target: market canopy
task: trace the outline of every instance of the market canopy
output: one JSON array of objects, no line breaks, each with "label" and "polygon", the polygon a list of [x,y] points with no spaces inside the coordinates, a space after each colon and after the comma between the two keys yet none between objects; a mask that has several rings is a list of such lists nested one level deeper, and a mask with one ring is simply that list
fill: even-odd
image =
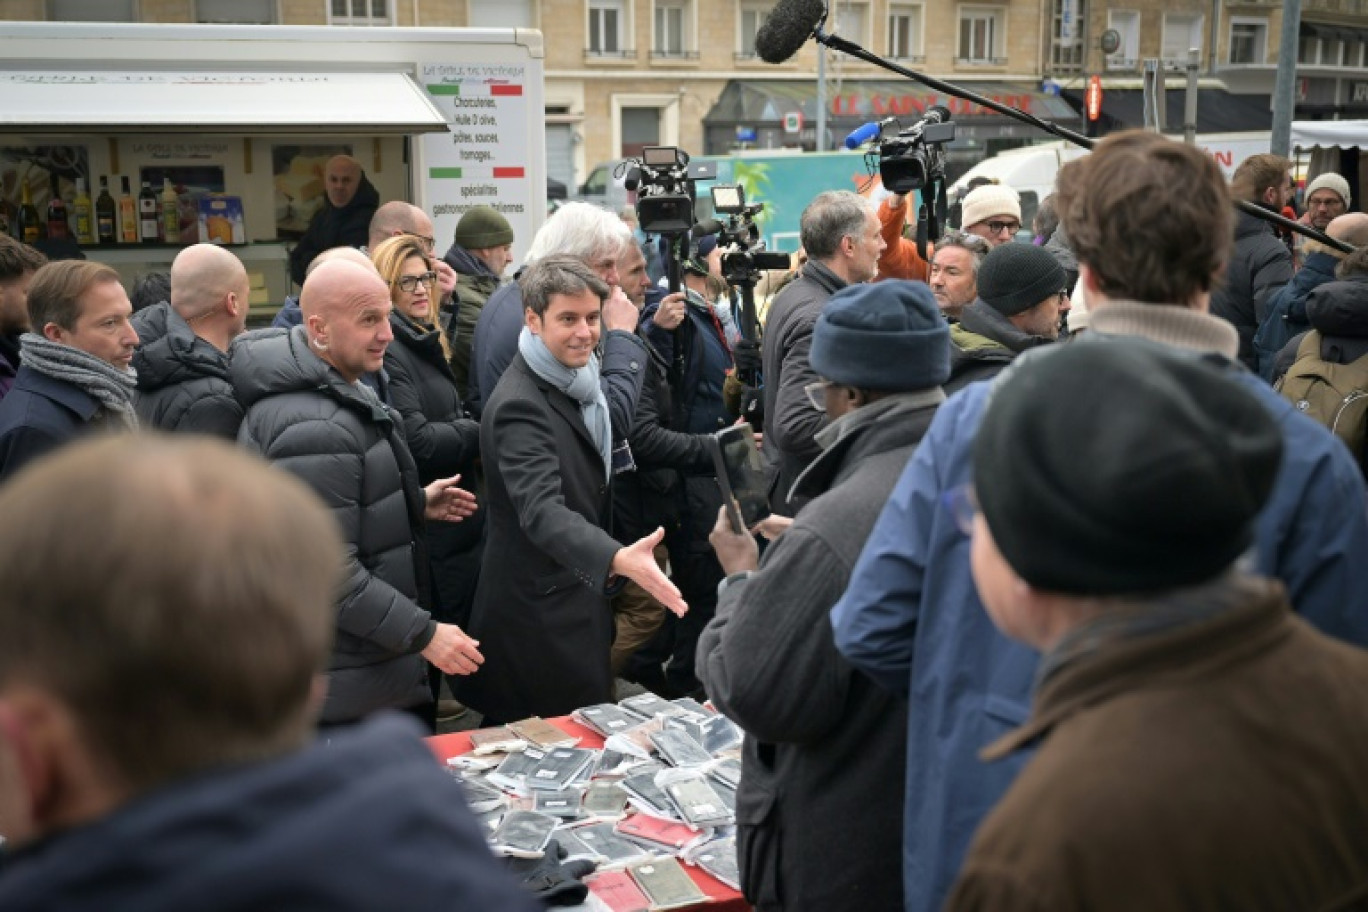
[{"label": "market canopy", "polygon": [[35,133],[116,133],[137,131],[213,133],[343,133],[410,134],[447,131],[447,120],[409,75],[395,72],[207,72],[6,70],[0,73],[0,130]]},{"label": "market canopy", "polygon": [[1342,121],[1294,121],[1291,126],[1291,147],[1307,150],[1318,147],[1329,148],[1333,147],[1348,148],[1368,146],[1368,120],[1344,120]]}]

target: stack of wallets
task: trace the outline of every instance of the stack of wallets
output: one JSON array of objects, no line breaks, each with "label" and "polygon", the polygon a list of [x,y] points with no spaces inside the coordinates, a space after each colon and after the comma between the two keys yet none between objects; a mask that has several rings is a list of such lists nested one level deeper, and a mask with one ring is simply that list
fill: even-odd
[{"label": "stack of wallets", "polygon": [[568,859],[593,863],[598,875],[591,885],[597,898],[612,908],[657,910],[704,901],[676,859],[736,888],[735,797],[741,774],[739,730],[729,720],[691,699],[668,701],[648,692],[622,701],[583,707],[573,718],[605,738],[602,750],[579,746],[580,740],[539,717],[472,733],[472,752],[447,761],[447,772],[459,780],[465,797],[496,854],[528,858],[542,857],[552,839],[564,848]]}]

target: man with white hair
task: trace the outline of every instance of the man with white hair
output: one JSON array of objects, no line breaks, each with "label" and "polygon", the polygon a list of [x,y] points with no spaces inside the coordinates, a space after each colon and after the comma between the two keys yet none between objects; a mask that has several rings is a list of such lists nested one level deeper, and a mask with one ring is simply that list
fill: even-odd
[{"label": "man with white hair", "polygon": [[242,408],[235,398],[229,376],[229,347],[232,340],[246,329],[250,285],[247,272],[236,256],[219,246],[205,243],[188,246],[177,255],[171,267],[171,298],[137,313],[132,322],[141,342],[132,362],[138,376],[137,414],[146,426],[172,432],[203,433],[235,440],[242,417]]},{"label": "man with white hair", "polygon": [[[609,398],[615,439],[625,438],[630,432],[635,404],[640,393],[647,352],[644,344],[636,335],[638,311],[622,290],[616,264],[627,244],[635,243],[630,229],[618,216],[587,203],[571,202],[557,210],[542,226],[531,242],[523,267],[552,255],[571,256],[581,261],[611,287],[603,306],[603,368],[600,379]],[[519,284],[513,281],[492,294],[482,310],[473,336],[467,407],[478,416],[502,375],[517,353],[519,336],[524,322],[524,304]]]}]

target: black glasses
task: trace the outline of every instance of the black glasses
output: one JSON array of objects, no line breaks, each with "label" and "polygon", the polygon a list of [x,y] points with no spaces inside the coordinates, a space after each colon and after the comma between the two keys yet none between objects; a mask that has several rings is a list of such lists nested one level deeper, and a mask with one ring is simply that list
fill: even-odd
[{"label": "black glasses", "polygon": [[1013,234],[1020,230],[1022,224],[1018,221],[1014,221],[993,220],[985,223],[990,233],[995,235],[1001,233],[1005,230]]},{"label": "black glasses", "polygon": [[408,275],[402,276],[394,280],[393,284],[398,286],[403,291],[409,293],[414,292],[420,283],[430,286],[434,285],[437,280],[437,276],[435,272],[429,271],[418,275]]}]

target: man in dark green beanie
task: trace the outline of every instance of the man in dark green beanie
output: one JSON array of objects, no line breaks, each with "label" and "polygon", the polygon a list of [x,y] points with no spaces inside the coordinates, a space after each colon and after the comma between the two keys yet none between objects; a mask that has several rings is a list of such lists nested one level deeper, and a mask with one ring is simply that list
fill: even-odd
[{"label": "man in dark green beanie", "polygon": [[503,274],[512,258],[513,231],[509,221],[489,206],[477,206],[468,210],[461,218],[455,232],[454,242],[443,258],[458,274],[452,304],[454,312],[448,327],[451,352],[451,365],[462,400],[467,398],[472,343],[475,325],[488,298],[503,282]]}]

